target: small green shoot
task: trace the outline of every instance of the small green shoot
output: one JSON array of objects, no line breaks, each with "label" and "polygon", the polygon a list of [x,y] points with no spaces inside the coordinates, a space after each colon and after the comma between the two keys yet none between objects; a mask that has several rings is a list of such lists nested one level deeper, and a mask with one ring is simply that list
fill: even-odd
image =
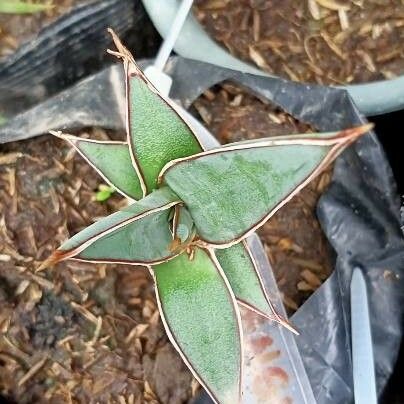
[{"label": "small green shoot", "polygon": [[104,184],[100,184],[98,187],[98,191],[96,193],[95,197],[96,201],[100,202],[104,202],[108,200],[116,191],[115,188],[112,187]]},{"label": "small green shoot", "polygon": [[7,119],[7,118],[0,114],[0,126],[4,125],[6,123]]},{"label": "small green shoot", "polygon": [[31,3],[15,0],[0,0],[0,13],[13,14],[32,14],[49,10],[55,7],[51,4],[43,4]]}]

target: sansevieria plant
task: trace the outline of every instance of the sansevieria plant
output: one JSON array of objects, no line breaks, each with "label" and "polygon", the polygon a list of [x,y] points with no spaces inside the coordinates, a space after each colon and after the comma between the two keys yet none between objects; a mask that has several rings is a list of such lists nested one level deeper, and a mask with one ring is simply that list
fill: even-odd
[{"label": "sansevieria plant", "polygon": [[339,132],[275,137],[236,143],[205,152],[191,129],[171,101],[161,96],[139,69],[130,53],[114,35],[117,52],[111,52],[123,60],[126,76],[127,142],[97,141],[52,132],[68,141],[98,172],[108,183],[129,200],[129,206],[96,222],[66,241],[43,263],[42,269],[66,259],[94,262],[132,264],[146,266],[153,276],[160,315],[169,338],[189,368],[215,402],[233,404],[240,401],[243,360],[242,333],[239,304],[294,331],[290,325],[276,313],[268,297],[245,239],[265,222],[357,138],[369,130],[369,125]]}]

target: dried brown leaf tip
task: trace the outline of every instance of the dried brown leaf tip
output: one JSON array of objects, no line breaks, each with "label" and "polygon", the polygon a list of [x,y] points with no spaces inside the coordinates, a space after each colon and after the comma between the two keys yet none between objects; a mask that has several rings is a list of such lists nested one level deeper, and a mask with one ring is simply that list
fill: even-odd
[{"label": "dried brown leaf tip", "polygon": [[107,30],[109,34],[110,34],[115,45],[117,49],[117,51],[115,51],[108,49],[107,50],[108,53],[124,60],[124,62],[129,62],[135,64],[136,64],[132,55],[130,51],[124,46],[119,38],[115,32],[110,28],[107,29]]},{"label": "dried brown leaf tip", "polygon": [[370,123],[353,128],[352,128],[341,131],[338,135],[339,136],[344,139],[350,143],[353,142],[366,133],[373,129],[374,125],[373,123]]},{"label": "dried brown leaf tip", "polygon": [[69,255],[68,253],[57,250],[56,250],[45,260],[44,260],[36,270],[36,272],[39,272],[49,268],[66,259],[70,256]]},{"label": "dried brown leaf tip", "polygon": [[131,75],[135,75],[141,78],[141,79],[149,84],[147,79],[140,68],[138,66],[131,52],[124,46],[119,38],[115,32],[110,28],[108,28],[108,31],[112,37],[114,43],[118,51],[115,51],[108,49],[107,50],[108,53],[117,57],[118,58],[122,59],[124,67],[126,74]]}]

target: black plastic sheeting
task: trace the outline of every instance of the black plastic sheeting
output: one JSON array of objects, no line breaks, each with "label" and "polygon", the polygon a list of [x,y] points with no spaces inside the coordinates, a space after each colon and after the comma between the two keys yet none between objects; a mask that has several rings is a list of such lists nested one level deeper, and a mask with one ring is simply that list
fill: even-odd
[{"label": "black plastic sheeting", "polygon": [[102,68],[113,63],[116,59],[104,52],[112,43],[111,37],[107,32],[107,27],[113,28],[136,53],[137,57],[152,57],[155,53],[160,40],[142,5],[141,0],[97,0],[83,3],[77,6],[54,22],[43,28],[37,35],[17,49],[12,55],[0,61],[0,110],[3,115],[10,115],[36,103],[75,83],[79,79],[85,77],[98,71]]},{"label": "black plastic sheeting", "polygon": [[[353,268],[358,266],[363,271],[367,284],[376,368],[377,388],[380,396],[394,367],[401,339],[404,302],[404,240],[400,225],[400,205],[391,170],[375,134],[371,133],[362,138],[340,156],[336,162],[332,184],[319,201],[318,215],[324,231],[337,254],[336,266],[332,275],[292,317],[292,321],[302,334],[296,338],[317,402],[323,404],[353,403],[353,388],[350,343],[350,320],[349,285]],[[311,124],[323,132],[351,127],[366,122],[344,90],[297,84],[280,79],[253,76],[182,58],[172,58],[166,69],[173,78],[172,98],[180,100],[186,108],[206,89],[224,80],[230,79],[249,88],[259,97],[268,99],[300,120]],[[113,66],[89,78],[68,90],[9,121],[6,126],[0,127],[0,143],[37,136],[51,129],[70,130],[92,125],[115,129],[124,129],[124,81],[121,67]]]}]

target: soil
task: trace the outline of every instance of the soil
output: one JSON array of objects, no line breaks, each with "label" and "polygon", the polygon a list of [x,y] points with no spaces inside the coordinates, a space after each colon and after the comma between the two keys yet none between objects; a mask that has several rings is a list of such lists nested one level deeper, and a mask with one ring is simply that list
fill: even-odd
[{"label": "soil", "polygon": [[393,78],[404,73],[404,3],[400,0],[309,0],[305,1],[283,0],[196,0],[194,10],[197,18],[210,35],[237,57],[255,64],[267,72],[296,81],[324,84],[341,84],[366,82]]},{"label": "soil", "polygon": [[[89,0],[52,0],[46,2],[53,4],[53,8],[40,13],[20,15],[0,14],[0,60],[11,54],[23,43],[31,39],[45,26],[53,22],[60,16],[68,12],[76,5],[91,1]],[[45,1],[31,1],[35,3],[45,4]]]},{"label": "soil", "polygon": [[[273,216],[258,232],[272,266],[288,313],[292,314],[322,283],[331,273],[333,266],[332,250],[322,231],[315,212],[318,199],[328,186],[332,173],[332,166],[314,180]],[[316,132],[311,126],[297,120],[288,114],[271,104],[265,103],[241,88],[229,83],[225,83],[206,92],[195,102],[194,106],[207,127],[217,138],[223,144],[249,139],[281,135]]]},{"label": "soil", "polygon": [[[142,267],[65,262],[43,272],[35,272],[40,262],[64,240],[103,216],[107,215],[123,206],[127,202],[115,194],[104,203],[95,202],[95,193],[102,180],[87,163],[64,142],[50,136],[0,146],[0,394],[18,403],[161,403],[178,404],[187,402],[199,387],[166,337],[158,312],[151,278],[148,272]],[[123,137],[93,129],[89,136],[100,139],[118,139]]]}]

